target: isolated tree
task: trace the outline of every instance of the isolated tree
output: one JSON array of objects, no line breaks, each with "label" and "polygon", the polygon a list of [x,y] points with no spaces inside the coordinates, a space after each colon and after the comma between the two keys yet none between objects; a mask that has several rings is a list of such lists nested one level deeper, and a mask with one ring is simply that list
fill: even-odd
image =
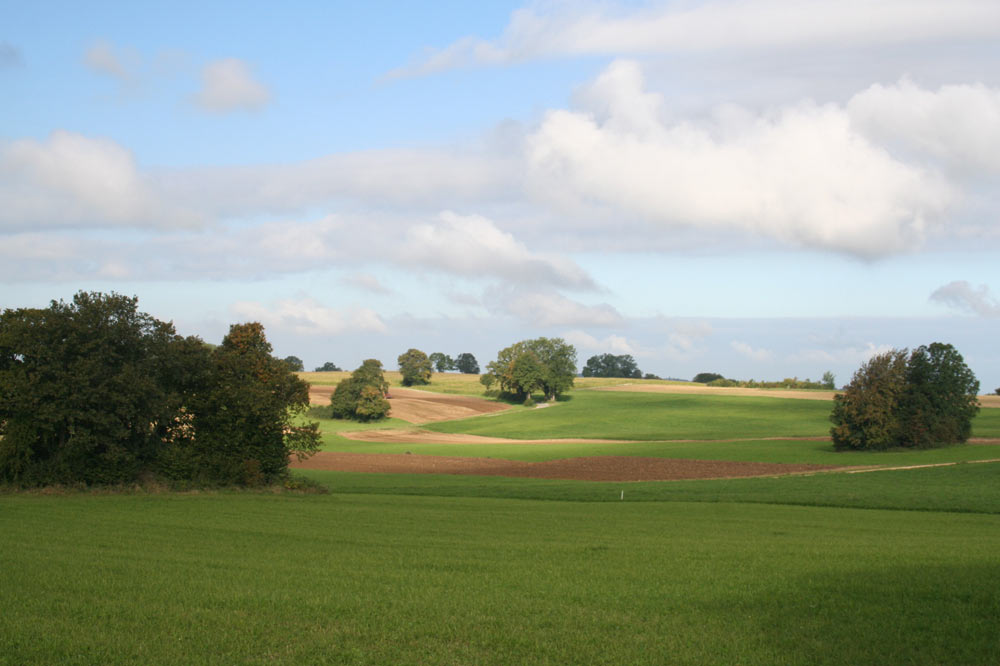
[{"label": "isolated tree", "polygon": [[[543,337],[519,342],[498,352],[497,359],[487,364],[487,370],[499,386],[502,393],[520,400],[525,399],[534,389],[543,391],[547,399],[554,399],[572,387],[576,371],[576,349],[559,338],[551,339]],[[539,366],[537,382],[534,372],[527,372],[526,368],[532,367],[532,361]],[[521,360],[520,366],[518,362],[521,357],[529,352],[534,358],[530,361]],[[515,371],[519,366],[521,371]]]},{"label": "isolated tree", "polygon": [[481,371],[479,365],[474,355],[470,353],[460,353],[454,363],[456,369],[460,372],[466,374],[477,374]]},{"label": "isolated tree", "polygon": [[715,380],[724,379],[723,375],[717,373],[707,372],[697,373],[691,382],[698,383],[702,383],[707,384]]},{"label": "isolated tree", "polygon": [[634,358],[630,355],[613,355],[607,353],[590,357],[582,371],[583,377],[641,378],[642,374],[638,367]]},{"label": "isolated tree", "polygon": [[295,356],[287,356],[282,360],[287,364],[289,368],[292,372],[299,372],[304,371],[304,365],[303,361],[299,358]]},{"label": "isolated tree", "polygon": [[456,369],[455,368],[455,361],[449,356],[440,352],[435,352],[429,355],[430,362],[437,372],[441,373]]},{"label": "isolated tree", "polygon": [[822,385],[827,389],[831,390],[835,389],[835,375],[830,371],[825,371],[822,377]]},{"label": "isolated tree", "polygon": [[384,377],[381,362],[374,359],[368,359],[348,377],[339,383],[331,397],[332,413],[333,418],[363,421],[381,420],[389,413],[390,405],[385,396],[388,391],[388,383]]},{"label": "isolated tree", "polygon": [[979,384],[954,347],[948,344],[935,343],[917,348],[911,355],[905,350],[894,350],[873,357],[856,372],[842,394],[836,396],[831,419],[834,425],[831,431],[835,449],[882,450],[899,446],[923,448],[965,442],[971,432],[971,421],[979,409],[977,397]]},{"label": "isolated tree", "polygon": [[315,369],[316,372],[338,372],[343,370],[332,362],[328,361],[321,366]]},{"label": "isolated tree", "polygon": [[402,377],[402,384],[405,386],[424,384],[430,383],[432,372],[432,364],[425,352],[412,348],[400,355],[397,360]]}]

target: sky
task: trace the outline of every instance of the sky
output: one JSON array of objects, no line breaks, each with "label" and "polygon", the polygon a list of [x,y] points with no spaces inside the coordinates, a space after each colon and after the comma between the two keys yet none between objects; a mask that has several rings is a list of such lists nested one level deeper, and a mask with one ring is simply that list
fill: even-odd
[{"label": "sky", "polygon": [[179,333],[218,343],[234,322],[261,321],[277,356],[298,355],[310,369],[329,361],[349,370],[374,357],[391,370],[406,349],[474,354],[483,366],[502,348],[528,337],[562,337],[576,347],[580,367],[596,353],[632,354],[642,371],[684,380],[708,371],[739,379],[817,378],[831,370],[841,386],[874,353],[939,341],[954,344],[989,393],[1000,386],[1000,8],[996,0],[743,0],[480,2],[54,2],[0,3],[0,308],[43,307],[84,289],[138,296],[140,310],[174,323]]}]

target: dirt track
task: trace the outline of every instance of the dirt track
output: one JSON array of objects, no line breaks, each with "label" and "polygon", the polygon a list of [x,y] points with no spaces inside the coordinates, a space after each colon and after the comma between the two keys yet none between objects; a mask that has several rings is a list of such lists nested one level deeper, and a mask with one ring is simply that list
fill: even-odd
[{"label": "dirt track", "polygon": [[400,454],[373,454],[320,452],[307,460],[290,464],[292,468],[377,473],[408,474],[445,474],[598,481],[644,481],[752,477],[819,472],[843,468],[839,466],[672,459],[610,456],[564,459],[539,462],[526,462],[497,459],[431,456]]},{"label": "dirt track", "polygon": [[[442,394],[403,388],[392,388],[390,392],[390,417],[397,418],[415,424],[457,419],[506,410],[510,407],[505,404],[476,397]],[[335,386],[310,386],[309,394],[311,404],[323,406],[328,405]]]}]

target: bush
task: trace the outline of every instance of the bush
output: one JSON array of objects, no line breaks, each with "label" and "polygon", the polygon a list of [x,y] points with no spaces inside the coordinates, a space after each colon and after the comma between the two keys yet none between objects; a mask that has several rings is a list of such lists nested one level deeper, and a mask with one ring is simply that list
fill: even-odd
[{"label": "bush", "polygon": [[716,373],[706,372],[702,372],[697,374],[691,381],[695,383],[700,383],[709,384],[709,383],[717,380],[724,379],[723,375]]},{"label": "bush", "polygon": [[971,433],[971,420],[979,410],[977,398],[979,383],[958,352],[949,344],[933,343],[928,346],[921,346],[910,354],[905,350],[894,350],[874,357],[859,369],[841,395],[837,395],[831,417],[834,427],[830,430],[836,449],[883,450],[894,447],[926,448],[965,442]]}]

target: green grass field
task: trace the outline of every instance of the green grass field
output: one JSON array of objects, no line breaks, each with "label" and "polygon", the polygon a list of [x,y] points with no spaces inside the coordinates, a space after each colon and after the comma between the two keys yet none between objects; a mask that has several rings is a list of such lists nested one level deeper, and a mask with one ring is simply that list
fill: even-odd
[{"label": "green grass field", "polygon": [[[337,435],[348,425],[323,420],[327,448],[331,450],[491,456],[530,460],[588,455],[631,455],[728,460],[891,465],[960,464],[904,470],[704,481],[610,483],[481,477],[302,472],[331,490],[327,495],[272,494],[265,492],[0,494],[0,664],[418,664],[994,664],[1000,655],[1000,464],[970,461],[1000,457],[1000,447],[976,445],[874,454],[834,453],[828,442],[766,440],[762,437],[826,434],[830,403],[762,398],[656,395],[578,391],[558,405],[436,425],[442,431],[498,435],[513,438],[589,437],[642,440],[633,443],[461,445],[359,443]],[[1000,437],[1000,410],[983,410],[973,425],[978,436]]]}]

